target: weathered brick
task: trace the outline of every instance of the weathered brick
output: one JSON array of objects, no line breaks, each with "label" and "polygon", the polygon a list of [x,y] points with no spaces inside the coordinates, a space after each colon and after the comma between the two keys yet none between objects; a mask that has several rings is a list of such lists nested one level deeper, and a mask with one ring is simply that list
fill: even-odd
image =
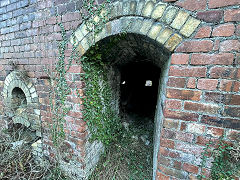
[{"label": "weathered brick", "polygon": [[181,101],[177,100],[169,99],[167,100],[166,101],[166,108],[169,109],[181,109]]},{"label": "weathered brick", "polygon": [[196,88],[196,79],[194,78],[189,78],[187,82],[187,88],[191,88],[192,89]]},{"label": "weathered brick", "polygon": [[20,24],[20,30],[25,30],[30,28],[31,26],[31,22],[28,22]]},{"label": "weathered brick", "polygon": [[174,177],[181,179],[186,179],[187,178],[187,174],[186,174],[182,171],[174,169],[173,169],[166,167],[160,166],[159,169],[166,174],[167,174]]},{"label": "weathered brick", "polygon": [[197,18],[206,22],[212,22],[210,23],[216,22],[220,22],[222,20],[223,16],[223,11],[221,10],[213,10],[215,11],[211,10],[213,11],[209,11],[199,12],[197,14]]},{"label": "weathered brick", "polygon": [[0,2],[2,7],[10,4],[10,0],[1,0],[1,2]]},{"label": "weathered brick", "polygon": [[174,161],[173,167],[176,169],[181,170],[182,168],[182,163],[178,161]]},{"label": "weathered brick", "polygon": [[210,37],[212,30],[213,29],[209,26],[205,26],[201,27],[198,31],[195,36],[195,38],[206,38]]},{"label": "weathered brick", "polygon": [[221,36],[226,37],[231,36],[233,35],[235,31],[235,27],[234,24],[230,23],[231,24],[223,24],[218,26],[213,29],[212,36]]},{"label": "weathered brick", "polygon": [[166,147],[167,148],[174,149],[175,144],[173,140],[165,139],[161,138],[160,143],[161,147]]},{"label": "weathered brick", "polygon": [[240,91],[240,82],[236,81],[234,82],[233,91],[236,92]]},{"label": "weathered brick", "polygon": [[170,77],[169,78],[167,84],[167,86],[172,87],[176,87],[183,88],[185,85],[185,80],[186,82],[185,78]]},{"label": "weathered brick", "polygon": [[220,40],[218,39],[216,39],[214,43],[213,51],[214,49],[214,51],[218,51],[220,47]]},{"label": "weathered brick", "polygon": [[235,74],[236,74],[236,70],[235,68],[225,67],[212,67],[210,70],[210,77],[213,78],[234,78]]},{"label": "weathered brick", "polygon": [[186,90],[172,89],[168,88],[167,91],[167,97],[170,98],[179,99],[188,100],[199,101],[200,99],[200,97],[202,93],[201,91]]},{"label": "weathered brick", "polygon": [[176,2],[176,6],[177,5],[184,8],[185,9],[187,9],[191,11],[204,10],[205,10],[207,2],[205,1],[207,0],[200,0],[202,1],[196,0],[182,0],[184,1],[180,1]]},{"label": "weathered brick", "polygon": [[165,109],[164,114],[165,118],[178,119],[186,121],[197,121],[199,116],[198,114],[185,112],[180,111],[166,110]]},{"label": "weathered brick", "polygon": [[170,166],[171,160],[168,158],[163,157],[165,156],[161,156],[159,159],[159,163],[166,166]]},{"label": "weathered brick", "polygon": [[190,40],[191,41],[186,41],[181,44],[176,50],[176,52],[208,52],[212,50],[213,48],[213,42],[210,40],[202,40],[198,41]]},{"label": "weathered brick", "polygon": [[240,24],[236,26],[236,29],[235,34],[238,36],[240,36]]},{"label": "weathered brick", "polygon": [[184,163],[183,166],[183,170],[184,170],[191,173],[197,174],[198,172],[198,167],[194,165],[188,163]]},{"label": "weathered brick", "polygon": [[169,74],[170,76],[174,76],[191,77],[206,77],[206,73],[207,71],[206,67],[187,67],[181,66],[183,67],[179,66],[170,66]]},{"label": "weathered brick", "polygon": [[229,21],[234,22],[234,21],[239,22],[240,20],[240,9],[232,9],[224,11],[224,21],[227,22],[231,22]]},{"label": "weathered brick", "polygon": [[207,134],[212,136],[213,137],[220,137],[224,135],[224,129],[220,128],[212,127],[208,127],[206,132]]},{"label": "weathered brick", "polygon": [[176,135],[176,132],[174,131],[169,130],[165,129],[163,129],[162,133],[162,137],[166,139],[175,139]]},{"label": "weathered brick", "polygon": [[224,1],[226,0],[209,0],[208,4],[209,8],[216,8],[223,7],[227,6],[238,5],[240,4],[239,0],[230,0]]},{"label": "weathered brick", "polygon": [[157,175],[156,180],[170,180],[170,177],[165,175],[165,174],[162,173],[157,170],[157,174],[156,172]]},{"label": "weathered brick", "polygon": [[230,94],[226,94],[224,100],[224,104],[229,105],[240,105],[240,95]]},{"label": "weathered brick", "polygon": [[192,143],[194,138],[194,135],[191,133],[177,132],[176,133],[176,139],[180,141]]},{"label": "weathered brick", "polygon": [[192,133],[203,134],[205,132],[206,128],[206,126],[201,124],[194,123],[191,123],[187,124],[187,131]]},{"label": "weathered brick", "polygon": [[189,54],[180,54],[174,53],[171,58],[171,63],[174,64],[188,64],[189,58]]},{"label": "weathered brick", "polygon": [[160,158],[160,156],[165,156],[165,157],[169,156],[169,151],[170,153],[169,149],[168,149],[164,147],[161,147],[160,145],[158,153],[158,158]]},{"label": "weathered brick", "polygon": [[171,129],[177,129],[179,124],[179,122],[177,121],[165,118],[163,122],[163,127]]},{"label": "weathered brick", "polygon": [[180,156],[180,154],[179,153],[174,151],[170,151],[169,153],[169,157],[174,158],[179,158]]},{"label": "weathered brick", "polygon": [[233,81],[231,80],[221,80],[220,84],[220,88],[218,88],[222,91],[225,91],[230,92],[233,86]]},{"label": "weathered brick", "polygon": [[191,64],[198,65],[215,64],[227,65],[231,65],[233,62],[234,58],[234,54],[228,53],[222,53],[218,54],[193,54],[191,58]]},{"label": "weathered brick", "polygon": [[[215,126],[225,128],[238,129],[239,131],[240,127],[240,124],[238,119],[225,118],[221,118],[217,117],[204,115],[203,117],[202,115],[201,121],[202,123],[207,124],[213,126]],[[234,110],[237,111],[237,109]],[[239,109],[238,111],[240,112]]]},{"label": "weathered brick", "polygon": [[225,96],[221,93],[215,92],[205,92],[205,95],[203,96],[206,102],[222,103],[223,103],[224,99]]},{"label": "weathered brick", "polygon": [[217,114],[220,107],[216,104],[211,104],[199,103],[189,102],[185,102],[184,105],[184,109],[186,110],[198,112],[209,113],[213,114]]},{"label": "weathered brick", "polygon": [[220,43],[220,51],[226,52],[231,51],[238,51],[239,53],[240,49],[240,40],[226,40]]},{"label": "weathered brick", "polygon": [[162,0],[165,2],[176,2],[178,0]]},{"label": "weathered brick", "polygon": [[240,132],[239,131],[231,130],[227,133],[227,135],[228,139],[233,140],[237,140],[238,141],[240,137]]},{"label": "weathered brick", "polygon": [[7,6],[7,11],[12,11],[16,9],[17,9],[17,3],[14,3]]},{"label": "weathered brick", "polygon": [[191,144],[180,142],[176,142],[175,144],[175,148],[178,150],[188,153],[197,155],[201,155],[202,151],[203,153],[203,148],[198,146],[198,145]]},{"label": "weathered brick", "polygon": [[218,84],[218,80],[214,79],[199,79],[198,82],[197,87],[198,89],[209,90],[214,90],[216,89]]}]

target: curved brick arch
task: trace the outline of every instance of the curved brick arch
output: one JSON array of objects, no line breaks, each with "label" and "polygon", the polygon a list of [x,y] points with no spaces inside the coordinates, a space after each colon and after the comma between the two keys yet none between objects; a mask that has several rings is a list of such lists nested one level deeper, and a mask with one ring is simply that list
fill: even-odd
[{"label": "curved brick arch", "polygon": [[27,107],[24,109],[27,109],[28,113],[28,115],[27,119],[21,118],[16,118],[12,120],[16,123],[20,123],[30,127],[32,129],[36,131],[36,136],[41,136],[41,130],[40,113],[38,100],[38,96],[35,88],[32,82],[29,81],[22,72],[14,71],[13,70],[6,78],[4,82],[4,85],[2,93],[4,99],[5,105],[10,106],[11,106],[12,92],[15,87],[20,88],[23,92],[26,98],[27,102]]},{"label": "curved brick arch", "polygon": [[[110,15],[110,19],[100,33],[95,36],[95,43],[105,38],[122,33],[122,32],[142,35],[157,42],[161,46],[173,53],[177,46],[184,40],[190,38],[198,28],[201,22],[190,15],[189,12],[166,3],[140,0],[141,1],[134,1],[127,1],[123,2],[119,1],[113,3]],[[158,109],[156,113],[157,118],[155,121],[155,136],[153,161],[153,180],[156,177],[158,153],[160,145],[160,139],[163,114],[161,105],[165,98],[164,91],[167,80],[166,78],[161,78],[162,83],[161,92],[158,96],[162,98],[158,100]],[[83,22],[70,38],[70,42],[75,46],[82,56],[91,47],[93,34],[87,30],[86,26]],[[167,78],[169,65],[165,65],[168,66],[162,76]]]},{"label": "curved brick arch", "polygon": [[[155,40],[161,45],[168,49],[169,51],[173,52],[178,45],[185,39],[190,37],[196,30],[201,22],[193,17],[187,12],[178,8],[162,2],[156,3],[152,1],[131,1],[123,2],[119,1],[112,4],[112,8],[110,14],[110,20],[105,26],[100,33],[96,35],[96,42],[106,37],[124,32],[129,33],[134,33],[144,35],[151,39]],[[87,30],[84,23],[80,25],[70,39],[71,43],[78,46],[78,50],[83,54],[88,50],[90,45],[91,45],[90,40],[93,34]]]}]

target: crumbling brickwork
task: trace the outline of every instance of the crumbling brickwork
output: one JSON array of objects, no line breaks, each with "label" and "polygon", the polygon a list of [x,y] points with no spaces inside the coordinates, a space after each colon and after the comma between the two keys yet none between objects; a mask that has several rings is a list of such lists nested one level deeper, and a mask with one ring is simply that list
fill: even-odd
[{"label": "crumbling brickwork", "polygon": [[[100,41],[104,38],[122,32],[127,22],[133,22],[127,32],[145,36],[164,48],[170,55],[164,67],[166,71],[164,75],[163,86],[161,93],[163,107],[157,110],[164,112],[159,113],[159,121],[155,126],[159,133],[155,148],[155,155],[156,166],[153,171],[155,179],[195,179],[200,172],[199,166],[201,153],[209,140],[224,136],[225,141],[234,141],[234,135],[240,132],[240,55],[240,0],[167,0],[159,1],[131,0],[127,1],[115,0],[112,6],[111,19],[97,39]],[[72,43],[79,42],[78,49],[83,55],[89,48],[87,41],[88,33],[85,29],[79,12],[82,5],[82,0],[0,0],[0,90],[2,94],[6,77],[13,71],[24,71],[37,91],[42,129],[42,140],[45,153],[53,157],[52,144],[47,123],[51,123],[51,116],[48,97],[49,91],[48,77],[43,68],[52,68],[58,57],[57,42],[62,39],[55,14],[59,14],[58,18],[63,24]],[[103,147],[99,144],[89,144],[88,139],[87,125],[83,120],[81,111],[83,107],[73,91],[79,89],[81,94],[84,83],[78,78],[83,69],[78,64],[73,64],[68,72],[68,81],[75,83],[72,94],[68,96],[68,103],[73,107],[66,118],[66,145],[75,158],[69,163],[63,161],[63,166],[76,178],[83,178],[87,176],[88,170],[95,162],[98,158],[98,154],[91,158],[94,163],[89,162],[89,154],[93,155],[92,151],[101,152]],[[4,106],[4,96],[0,98],[0,128],[8,126],[3,116]],[[70,43],[65,55],[69,56],[72,47]]]}]

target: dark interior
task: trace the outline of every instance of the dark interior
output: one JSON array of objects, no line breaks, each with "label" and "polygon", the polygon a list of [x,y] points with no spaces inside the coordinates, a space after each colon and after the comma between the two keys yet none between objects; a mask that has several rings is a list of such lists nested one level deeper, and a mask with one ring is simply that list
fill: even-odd
[{"label": "dark interior", "polygon": [[26,96],[25,95],[21,88],[17,87],[15,87],[12,92],[12,106],[16,109],[22,106],[26,106],[27,104]]},{"label": "dark interior", "polygon": [[139,61],[137,62],[129,63],[120,68],[121,79],[120,92],[120,106],[122,114],[127,113],[135,114],[143,118],[147,117],[152,119],[153,122],[156,107],[158,91],[159,80],[160,74],[160,68],[159,68],[151,63],[146,61]]}]

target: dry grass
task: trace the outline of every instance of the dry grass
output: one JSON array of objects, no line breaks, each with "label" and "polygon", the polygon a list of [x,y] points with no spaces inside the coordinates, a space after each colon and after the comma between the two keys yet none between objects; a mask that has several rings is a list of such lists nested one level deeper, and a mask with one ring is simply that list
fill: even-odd
[{"label": "dry grass", "polygon": [[[51,164],[48,160],[44,159],[40,162],[36,162],[36,157],[32,153],[32,149],[31,144],[36,141],[35,137],[32,132],[27,129],[23,126],[15,126],[0,134],[0,180],[38,180],[47,179],[49,180],[66,179],[62,174],[57,167],[55,163]],[[17,142],[22,142],[17,145],[16,146]],[[15,147],[14,145],[13,141],[15,143]]]}]

